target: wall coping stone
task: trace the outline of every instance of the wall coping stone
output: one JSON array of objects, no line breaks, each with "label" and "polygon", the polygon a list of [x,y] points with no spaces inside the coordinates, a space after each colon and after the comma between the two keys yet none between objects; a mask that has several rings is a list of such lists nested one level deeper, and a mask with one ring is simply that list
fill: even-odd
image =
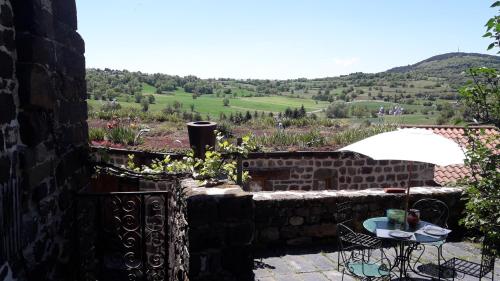
[{"label": "wall coping stone", "polygon": [[199,186],[195,179],[184,179],[181,184],[186,190],[186,194],[188,198],[196,196],[217,196],[221,197],[228,196],[234,197],[235,196],[252,196],[252,194],[243,190],[241,186],[235,184],[229,183],[225,183],[218,186],[212,187],[206,188],[208,187]]},{"label": "wall coping stone", "polygon": [[[330,190],[314,191],[275,191],[267,192],[263,191],[259,192],[252,192],[254,201],[277,200],[289,200],[308,199],[332,197],[357,197],[374,196],[397,197],[404,197],[406,194],[387,193],[386,194],[382,188],[370,188],[372,189],[356,190],[344,190],[334,191]],[[445,194],[454,193],[462,193],[463,188],[459,187],[411,187],[410,195]]]}]

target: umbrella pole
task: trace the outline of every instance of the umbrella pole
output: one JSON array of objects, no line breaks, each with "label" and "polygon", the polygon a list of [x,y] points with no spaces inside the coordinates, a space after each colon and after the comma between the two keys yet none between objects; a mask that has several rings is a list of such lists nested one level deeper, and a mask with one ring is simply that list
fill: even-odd
[{"label": "umbrella pole", "polygon": [[405,215],[404,220],[405,230],[407,226],[407,219],[409,207],[410,191],[412,175],[413,165],[413,161],[409,161],[409,176],[407,188],[405,204]]}]

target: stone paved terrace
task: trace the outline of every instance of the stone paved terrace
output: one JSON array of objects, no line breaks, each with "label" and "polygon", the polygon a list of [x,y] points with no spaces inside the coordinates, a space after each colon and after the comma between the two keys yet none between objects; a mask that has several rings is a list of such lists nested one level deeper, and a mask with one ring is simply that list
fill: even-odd
[{"label": "stone paved terrace", "polygon": [[[337,270],[338,252],[328,250],[320,251],[305,251],[289,251],[269,253],[259,258],[255,258],[254,267],[255,280],[262,281],[326,281],[341,280],[342,273]],[[478,262],[481,258],[479,245],[466,242],[458,243],[446,243],[444,246],[444,258],[457,257]],[[437,252],[435,247],[428,247],[421,259],[422,263],[428,265],[437,261]],[[495,279],[500,281],[500,262],[497,258],[495,265]],[[473,277],[458,275],[456,280],[478,280]],[[424,278],[412,274],[413,280],[433,280],[430,278]],[[390,249],[385,251],[393,261],[394,250]],[[343,279],[348,281],[359,280],[346,274]],[[482,280],[491,280],[491,274],[489,274]],[[397,280],[397,277],[393,275],[392,280]]]}]

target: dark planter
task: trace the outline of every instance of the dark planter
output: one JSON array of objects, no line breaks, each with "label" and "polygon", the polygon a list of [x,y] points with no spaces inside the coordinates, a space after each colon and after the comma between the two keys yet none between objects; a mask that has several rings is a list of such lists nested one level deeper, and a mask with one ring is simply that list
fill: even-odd
[{"label": "dark planter", "polygon": [[195,157],[199,158],[204,159],[207,146],[213,148],[215,145],[216,138],[215,134],[216,124],[215,122],[205,121],[187,122],[189,139],[191,148],[194,150]]}]

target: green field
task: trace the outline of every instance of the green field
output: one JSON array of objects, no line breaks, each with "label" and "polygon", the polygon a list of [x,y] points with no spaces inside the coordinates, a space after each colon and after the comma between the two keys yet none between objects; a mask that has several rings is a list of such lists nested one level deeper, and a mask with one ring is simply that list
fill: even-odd
[{"label": "green field", "polygon": [[[202,95],[193,100],[192,94],[188,93],[181,89],[172,93],[160,94],[153,94],[155,98],[155,103],[149,106],[149,111],[153,112],[160,111],[169,105],[173,105],[174,101],[179,101],[182,105],[182,110],[191,111],[190,105],[194,103],[194,110],[204,115],[208,114],[213,117],[218,116],[220,112],[227,114],[238,112],[254,111],[263,112],[284,112],[287,107],[294,108],[300,108],[303,104],[307,112],[318,111],[328,106],[329,102],[315,101],[310,99],[296,98],[285,96],[251,97],[243,97],[229,98],[230,102],[228,107],[223,105],[223,97],[217,97],[214,95]],[[130,96],[127,103],[127,98],[122,95],[118,99],[122,107],[132,107],[141,108],[140,104],[134,102],[134,98]],[[150,94],[154,93],[156,89],[149,85],[143,84],[143,94]],[[88,100],[88,104],[95,110],[99,108],[103,102],[94,100]]]}]

